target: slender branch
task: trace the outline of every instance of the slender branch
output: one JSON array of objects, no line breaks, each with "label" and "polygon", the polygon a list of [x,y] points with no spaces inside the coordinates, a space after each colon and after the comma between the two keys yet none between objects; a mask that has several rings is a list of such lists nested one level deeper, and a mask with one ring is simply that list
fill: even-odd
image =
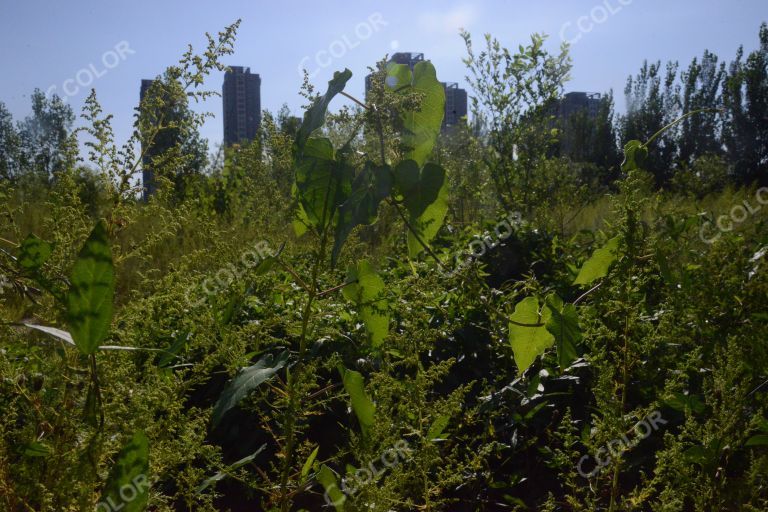
[{"label": "slender branch", "polygon": [[366,110],[370,110],[370,107],[356,98],[352,96],[344,91],[340,91],[340,94],[346,97],[354,102]]},{"label": "slender branch", "polygon": [[575,300],[573,304],[575,306],[577,305],[583,300],[590,294],[594,291],[598,289],[602,284],[602,282],[601,282],[596,285],[584,293]]},{"label": "slender branch", "polygon": [[323,296],[334,292],[347,286],[351,284],[357,283],[358,281],[356,278],[355,280],[349,281],[333,287],[329,289],[322,291],[317,294],[318,298]]}]

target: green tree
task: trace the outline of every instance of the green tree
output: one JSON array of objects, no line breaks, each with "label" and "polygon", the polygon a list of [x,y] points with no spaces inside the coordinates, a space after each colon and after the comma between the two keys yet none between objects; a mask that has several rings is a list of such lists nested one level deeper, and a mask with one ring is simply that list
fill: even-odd
[{"label": "green tree", "polygon": [[149,182],[144,184],[147,195],[153,193],[159,179],[166,178],[172,185],[175,198],[179,200],[185,198],[189,181],[200,175],[208,163],[208,147],[207,140],[201,138],[198,129],[197,117],[189,107],[184,85],[179,79],[176,67],[170,67],[162,77],[153,81],[138,109],[137,127],[141,135],[142,147],[142,165],[151,171],[144,176],[149,177]]},{"label": "green tree", "polygon": [[608,185],[616,180],[619,176],[619,168],[621,157],[617,143],[617,136],[614,121],[615,117],[613,95],[612,91],[602,97],[596,114],[593,118],[587,111],[573,113],[560,123],[559,146],[559,155],[566,157],[575,162],[590,164],[591,174],[603,185]]},{"label": "green tree", "polygon": [[462,31],[468,56],[463,60],[469,72],[467,79],[473,90],[472,109],[474,116],[484,124],[485,139],[488,150],[485,159],[500,203],[506,210],[529,209],[536,200],[533,171],[541,160],[545,158],[556,137],[556,130],[552,129],[552,106],[561,95],[571,69],[571,61],[566,43],[561,46],[559,54],[554,55],[544,48],[545,35],[532,34],[530,44],[519,47],[518,53],[513,53],[489,34],[485,34],[485,47],[478,55],[474,51],[470,34]]},{"label": "green tree", "polygon": [[[629,76],[625,89],[627,105],[627,113],[621,117],[619,122],[622,146],[631,140],[647,140],[655,133],[678,117],[680,112],[680,89],[677,79],[678,63],[668,62],[664,72],[659,61],[650,65],[646,60],[636,77]],[[677,146],[679,127],[664,132],[655,142],[655,151],[650,154],[643,168],[653,174],[657,186],[664,186],[671,178],[678,151]]]},{"label": "green tree", "polygon": [[[695,110],[708,109],[716,110],[722,107],[721,87],[725,77],[725,66],[723,62],[718,65],[718,57],[709,51],[705,51],[700,62],[695,57],[687,70],[681,72],[681,80],[684,86],[682,96],[682,113],[686,114]],[[718,128],[719,118],[717,112],[701,112],[695,116],[684,119],[680,126],[679,153],[679,161],[685,164],[691,164],[698,158],[707,154],[717,155],[722,153],[722,144]]]},{"label": "green tree", "polygon": [[12,116],[5,106],[4,103],[0,102],[0,179],[10,179],[18,174],[20,154],[20,140],[19,135],[14,126]]},{"label": "green tree", "polygon": [[743,47],[739,48],[736,58],[731,64],[723,91],[723,97],[725,109],[724,138],[730,163],[733,167],[736,178],[743,183],[749,183],[758,180],[767,184],[766,173],[768,166],[768,24],[762,23],[759,34],[760,42],[759,50],[752,51],[744,62],[743,58],[744,52]]},{"label": "green tree", "polygon": [[57,95],[47,98],[38,88],[32,93],[32,114],[19,123],[17,129],[19,146],[17,170],[18,175],[26,175],[47,183],[60,172],[72,167],[76,158],[76,148],[72,133],[72,127],[75,117],[71,107],[65,103]]}]

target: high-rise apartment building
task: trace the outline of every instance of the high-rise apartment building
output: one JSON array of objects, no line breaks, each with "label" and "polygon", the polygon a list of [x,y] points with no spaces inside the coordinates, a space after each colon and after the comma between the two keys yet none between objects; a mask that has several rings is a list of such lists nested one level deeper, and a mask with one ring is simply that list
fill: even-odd
[{"label": "high-rise apartment building", "polygon": [[259,75],[251,73],[250,68],[245,68],[241,66],[231,66],[225,74],[222,89],[224,135],[224,142],[226,146],[246,141],[250,142],[256,138],[261,122],[261,108],[260,93],[261,79]]},{"label": "high-rise apartment building", "polygon": [[468,99],[466,90],[459,87],[457,83],[453,82],[443,83],[445,94],[445,111],[441,130],[446,131],[452,127],[457,126],[462,122],[462,118],[466,117],[468,112]]}]

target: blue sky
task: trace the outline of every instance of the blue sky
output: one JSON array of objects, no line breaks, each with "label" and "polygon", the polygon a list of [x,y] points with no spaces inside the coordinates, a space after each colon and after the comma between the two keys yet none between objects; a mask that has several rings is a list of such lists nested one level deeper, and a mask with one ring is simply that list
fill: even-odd
[{"label": "blue sky", "polygon": [[[321,90],[336,69],[350,68],[354,74],[348,92],[362,97],[365,69],[385,54],[397,51],[421,52],[436,65],[440,80],[464,83],[464,45],[458,34],[459,26],[470,30],[478,44],[483,33],[489,32],[513,49],[525,42],[533,31],[549,34],[549,45],[554,51],[562,39],[571,40],[574,69],[566,90],[604,91],[614,88],[619,110],[624,108],[623,88],[627,75],[635,73],[645,59],[677,60],[686,65],[705,48],[730,61],[741,43],[748,50],[756,47],[760,22],[768,19],[767,0],[589,0],[385,1],[255,1],[236,0],[215,2],[165,0],[145,1],[71,0],[64,2],[33,0],[0,0],[0,64],[3,70],[0,85],[0,98],[18,121],[30,112],[29,96],[35,87],[67,95],[67,100],[78,112],[91,86],[95,88],[105,111],[114,114],[114,130],[120,142],[129,136],[141,78],[152,78],[177,61],[189,42],[199,51],[205,43],[204,32],[215,33],[238,18],[242,18],[234,55],[227,57],[226,64],[247,66],[262,76],[262,107],[276,112],[285,102],[297,116],[304,101],[298,94],[301,81],[300,68],[305,65]],[[213,98],[201,107],[214,113],[201,132],[213,146],[222,140],[221,98]],[[216,72],[206,83],[212,89],[221,91],[222,75]]]}]

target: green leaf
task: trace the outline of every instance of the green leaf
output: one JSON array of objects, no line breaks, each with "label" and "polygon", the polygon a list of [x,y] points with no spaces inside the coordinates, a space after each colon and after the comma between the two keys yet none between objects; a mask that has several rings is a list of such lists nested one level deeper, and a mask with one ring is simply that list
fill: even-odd
[{"label": "green leaf", "polygon": [[395,189],[403,201],[409,214],[409,223],[414,232],[408,231],[408,248],[410,257],[415,258],[425,250],[419,240],[428,245],[434,238],[443,224],[448,208],[448,182],[444,168],[436,164],[429,163],[420,169],[414,160],[405,160],[396,166],[393,172]]},{"label": "green leaf", "polygon": [[345,298],[355,303],[359,311],[360,316],[364,324],[372,346],[377,347],[381,345],[389,332],[389,323],[390,317],[388,309],[388,302],[385,296],[385,283],[375,271],[368,261],[362,260],[355,266],[349,266],[347,273],[346,280],[349,284],[343,288],[342,292]]},{"label": "green leaf", "polygon": [[551,308],[544,308],[541,315],[539,312],[539,305],[537,299],[533,297],[527,297],[517,304],[513,313],[510,318],[514,323],[509,323],[509,330],[510,342],[513,350],[515,361],[518,367],[518,376],[522,374],[535,360],[539,356],[543,354],[545,350],[553,345],[555,340],[554,336],[547,330],[546,325],[551,317]]},{"label": "green leaf", "polygon": [[609,240],[602,248],[595,250],[593,254],[582,266],[573,284],[587,285],[600,278],[606,276],[610,267],[618,257],[618,252],[620,237],[617,236]]},{"label": "green leaf", "polygon": [[352,73],[348,68],[341,72],[335,72],[333,78],[329,81],[326,93],[315,101],[305,113],[302,124],[297,132],[295,143],[299,150],[303,148],[313,131],[321,127],[324,123],[327,110],[332,99],[344,89],[348,80],[352,77]]},{"label": "green leaf", "polygon": [[551,314],[550,318],[546,323],[546,329],[554,336],[557,349],[558,362],[561,370],[565,370],[575,360],[579,357],[578,346],[582,339],[582,333],[579,326],[578,315],[576,308],[573,304],[564,304],[561,298],[555,294],[551,294],[546,300],[546,304]]},{"label": "green leaf", "polygon": [[757,434],[748,439],[745,446],[764,446],[768,445],[768,434]]},{"label": "green leaf", "polygon": [[401,140],[404,147],[404,159],[412,159],[416,161],[419,167],[423,166],[431,153],[440,131],[444,114],[445,94],[443,85],[437,80],[435,68],[428,60],[415,64],[412,75],[407,65],[389,64],[386,82],[388,88],[403,94],[417,93],[421,99],[419,107],[415,109],[402,112],[401,119],[403,126]]},{"label": "green leaf", "polygon": [[214,427],[218,425],[228,411],[239,404],[250,392],[263,383],[269,380],[282,368],[286,365],[289,355],[288,351],[284,351],[275,358],[270,353],[251,366],[242,369],[236,377],[232,379],[219,398],[214,408],[212,418]]},{"label": "green leaf", "polygon": [[205,480],[196,490],[196,495],[201,493],[211,486],[227,477],[235,470],[251,462],[268,446],[264,444],[255,452],[229,465],[225,471],[220,471],[213,476]]},{"label": "green leaf", "polygon": [[81,251],[73,267],[70,279],[71,285],[65,298],[67,320],[74,343],[82,353],[87,355],[95,352],[102,341],[107,337],[112,320],[115,279],[111,252],[104,223],[100,221],[97,223]]},{"label": "green leaf", "polygon": [[450,416],[446,415],[439,415],[434,421],[430,427],[427,435],[427,439],[434,440],[438,438],[442,435],[450,420]]},{"label": "green leaf", "polygon": [[331,223],[339,205],[345,202],[351,192],[352,186],[353,169],[343,161],[336,161],[332,142],[326,138],[312,138],[307,141],[302,153],[296,158],[296,181],[297,193],[302,209],[297,214],[300,220],[308,225],[317,227],[321,230]]},{"label": "green leaf", "polygon": [[337,161],[332,143],[326,138],[310,138],[311,134],[323,125],[330,101],[341,92],[353,74],[346,68],[344,72],[335,72],[333,79],[329,82],[327,92],[315,101],[305,114],[304,119],[297,133],[294,145],[294,164],[296,171],[295,188],[294,192],[299,201],[299,206],[293,226],[299,237],[305,231],[305,227],[314,226],[323,231],[331,222],[338,206],[344,202],[350,193],[353,169],[343,161]]},{"label": "green leaf", "polygon": [[22,268],[29,271],[36,271],[45,263],[52,253],[51,245],[32,234],[30,234],[21,244],[17,261]]},{"label": "green leaf", "polygon": [[318,445],[311,453],[305,462],[302,468],[301,473],[302,478],[306,478],[309,473],[316,458],[318,454],[320,446]]},{"label": "green leaf", "polygon": [[355,179],[349,196],[339,209],[339,217],[336,230],[335,241],[332,253],[332,265],[335,265],[343,244],[351,231],[358,225],[371,225],[377,219],[379,203],[391,193],[393,179],[392,172],[389,166],[377,166],[370,162],[366,162],[364,169]]},{"label": "green leaf", "polygon": [[640,169],[647,159],[648,153],[648,149],[640,140],[631,140],[624,145],[624,160],[621,165],[622,171],[626,173],[636,169]]},{"label": "green leaf", "polygon": [[344,512],[344,504],[346,500],[346,496],[341,491],[338,486],[338,482],[334,473],[329,467],[323,464],[317,474],[317,480],[325,489],[327,497],[338,512]]},{"label": "green leaf", "polygon": [[24,456],[31,457],[48,457],[53,453],[53,449],[48,445],[44,443],[35,441],[26,444],[22,446],[22,452]]},{"label": "green leaf", "polygon": [[695,395],[686,395],[682,393],[676,392],[670,399],[664,400],[664,403],[671,408],[683,412],[690,410],[696,413],[701,413],[705,410],[705,406],[701,399]]},{"label": "green leaf", "polygon": [[[101,498],[99,503],[104,504],[122,512],[140,512],[146,509],[148,501],[150,483],[149,474],[149,442],[144,433],[139,431],[119,453],[111,470]],[[130,488],[130,492],[125,490]]]},{"label": "green leaf", "polygon": [[375,418],[375,406],[365,392],[364,380],[361,374],[356,371],[346,369],[340,366],[339,371],[342,377],[344,388],[350,396],[352,409],[357,417],[364,437],[367,437],[370,428],[373,426]]}]

